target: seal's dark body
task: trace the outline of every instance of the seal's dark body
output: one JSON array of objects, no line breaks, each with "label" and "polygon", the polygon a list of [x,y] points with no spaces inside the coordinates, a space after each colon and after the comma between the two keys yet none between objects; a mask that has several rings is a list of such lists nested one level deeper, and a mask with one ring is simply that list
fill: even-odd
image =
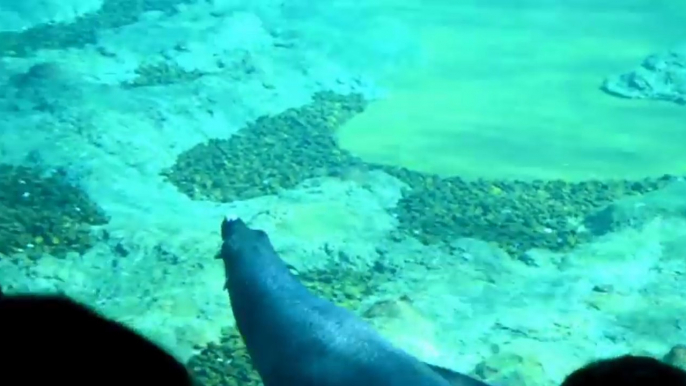
[{"label": "seal's dark body", "polygon": [[224,262],[227,278],[226,283],[238,329],[242,336],[255,366],[266,386],[448,386],[487,386],[483,383],[459,373],[452,373],[450,382],[429,366],[391,344],[383,338],[369,325],[351,312],[313,294],[299,282],[273,248],[268,236],[262,231],[249,229],[241,220],[225,221],[222,225],[223,246],[220,256]]}]

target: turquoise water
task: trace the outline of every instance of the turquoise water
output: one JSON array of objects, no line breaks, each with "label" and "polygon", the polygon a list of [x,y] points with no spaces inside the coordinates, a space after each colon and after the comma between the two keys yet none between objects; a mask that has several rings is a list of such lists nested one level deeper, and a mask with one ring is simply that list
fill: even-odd
[{"label": "turquoise water", "polygon": [[0,110],[0,284],[6,292],[64,293],[143,333],[184,361],[203,385],[258,384],[235,329],[221,265],[214,257],[220,245],[219,222],[229,212],[268,232],[279,254],[314,292],[359,314],[396,345],[427,362],[470,374],[496,385],[554,385],[583,362],[631,352],[661,358],[686,341],[686,293],[682,284],[686,266],[686,186],[686,7],[680,1],[514,1],[374,0],[362,6],[353,2],[74,0],[34,5],[0,0]]}]

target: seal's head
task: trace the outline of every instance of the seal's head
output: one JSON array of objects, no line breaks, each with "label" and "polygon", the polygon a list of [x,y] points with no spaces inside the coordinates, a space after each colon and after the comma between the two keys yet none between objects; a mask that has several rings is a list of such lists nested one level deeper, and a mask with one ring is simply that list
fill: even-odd
[{"label": "seal's head", "polygon": [[244,253],[269,244],[269,239],[266,233],[260,230],[252,229],[241,219],[236,216],[226,216],[222,222],[221,227],[222,247],[220,252],[217,256],[218,259],[223,259],[225,263],[229,260],[234,260]]},{"label": "seal's head", "polygon": [[242,274],[246,275],[255,273],[254,271],[259,266],[255,260],[278,260],[278,256],[274,250],[268,236],[264,231],[256,229],[252,229],[241,219],[236,216],[226,216],[221,224],[222,248],[215,258],[223,260],[227,280],[231,276]]},{"label": "seal's head", "polygon": [[221,227],[221,236],[225,246],[228,242],[228,244],[236,244],[238,240],[244,239],[246,235],[253,231],[247,226],[243,220],[236,216],[227,215],[222,222]]}]

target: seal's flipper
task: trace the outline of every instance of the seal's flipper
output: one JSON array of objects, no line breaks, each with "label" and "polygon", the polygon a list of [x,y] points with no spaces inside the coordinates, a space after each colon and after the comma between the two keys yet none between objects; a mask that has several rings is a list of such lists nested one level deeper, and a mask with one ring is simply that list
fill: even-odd
[{"label": "seal's flipper", "polygon": [[458,372],[442,367],[424,362],[427,366],[437,374],[447,381],[451,386],[489,386],[489,385],[481,381]]}]

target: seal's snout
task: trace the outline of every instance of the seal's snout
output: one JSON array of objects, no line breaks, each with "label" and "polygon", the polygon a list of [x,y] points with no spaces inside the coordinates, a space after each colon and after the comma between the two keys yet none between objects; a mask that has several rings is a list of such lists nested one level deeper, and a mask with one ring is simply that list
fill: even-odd
[{"label": "seal's snout", "polygon": [[261,230],[253,229],[240,218],[235,216],[226,216],[223,220],[221,226],[222,247],[217,257],[226,260],[234,260],[238,257],[254,257],[256,250],[260,250],[264,253],[271,252],[273,248],[266,233]]},{"label": "seal's snout", "polygon": [[237,216],[227,215],[222,222],[221,227],[221,235],[223,241],[227,241],[235,234],[241,231],[248,229],[246,224]]}]

